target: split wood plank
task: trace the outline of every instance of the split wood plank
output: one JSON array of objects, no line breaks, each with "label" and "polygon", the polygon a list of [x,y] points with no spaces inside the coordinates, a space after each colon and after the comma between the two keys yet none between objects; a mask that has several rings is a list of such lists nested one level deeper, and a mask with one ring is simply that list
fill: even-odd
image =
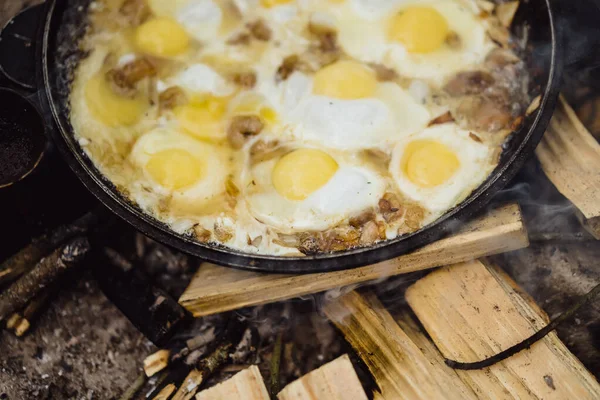
[{"label": "split wood plank", "polygon": [[381,397],[387,400],[406,399],[414,400],[447,399],[465,400],[477,398],[474,393],[459,377],[456,372],[444,364],[439,352],[435,358],[430,355],[436,349],[431,345],[422,349],[422,342],[427,339],[421,334],[422,338],[415,340],[417,330],[412,330],[410,336],[405,332],[373,294],[362,295],[353,291],[325,305],[324,311],[327,316],[342,332],[347,340],[369,368],[381,391]]},{"label": "split wood plank", "polygon": [[201,392],[196,395],[196,400],[269,400],[270,398],[259,369],[257,366],[254,365],[238,373],[228,380]]},{"label": "split wood plank", "polygon": [[203,264],[178,302],[197,317],[228,311],[244,307],[274,302],[341,287],[371,281],[385,277],[428,269],[473,259],[480,257],[514,250],[528,246],[528,239],[518,205],[510,204],[498,208],[464,226],[457,234],[433,243],[406,255],[376,264],[351,270],[301,275],[288,275],[266,274],[229,269],[210,264]]},{"label": "split wood plank", "polygon": [[344,355],[329,363],[328,363],[286,386],[276,397],[280,400],[319,400],[323,399],[332,400],[367,400],[367,396],[348,356]]},{"label": "split wood plank", "polygon": [[[477,361],[493,355],[525,339],[545,325],[547,318],[537,306],[533,307],[531,299],[521,297],[515,289],[515,284],[496,268],[478,261],[473,261],[442,268],[413,284],[406,292],[407,301],[442,354],[449,359],[465,362]],[[474,390],[480,399],[600,399],[600,387],[595,379],[557,337],[554,332],[530,348],[486,369],[470,371],[457,371],[458,375]]]},{"label": "split wood plank", "polygon": [[600,240],[600,145],[578,118],[575,112],[561,95],[556,110],[548,128],[541,142],[536,151],[537,156],[545,173],[558,190],[574,204],[581,213],[582,221],[587,230]]}]

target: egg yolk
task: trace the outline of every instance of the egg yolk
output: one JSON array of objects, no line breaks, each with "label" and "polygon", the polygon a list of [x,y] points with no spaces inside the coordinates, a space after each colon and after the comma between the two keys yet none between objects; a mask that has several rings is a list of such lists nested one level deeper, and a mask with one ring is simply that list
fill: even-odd
[{"label": "egg yolk", "polygon": [[158,152],[152,155],[145,168],[153,180],[165,188],[172,190],[177,190],[191,185],[199,180],[202,176],[202,166],[201,161],[185,150],[179,149],[169,149]]},{"label": "egg yolk", "polygon": [[208,98],[192,100],[189,104],[175,108],[174,113],[180,125],[186,133],[190,134],[199,139],[214,141],[218,141],[226,138],[226,132],[224,128],[224,117],[227,107],[227,99],[209,96]]},{"label": "egg yolk", "polygon": [[460,166],[460,162],[456,154],[443,144],[433,141],[425,140],[411,142],[406,148],[403,157],[401,165],[403,173],[413,183],[424,188],[431,188],[447,182],[456,172]]},{"label": "egg yolk", "polygon": [[277,122],[278,116],[276,111],[266,105],[264,100],[261,96],[249,93],[235,105],[232,111],[234,115],[258,115],[265,123],[270,124]]},{"label": "egg yolk", "polygon": [[130,126],[137,122],[148,107],[148,102],[141,96],[137,96],[133,98],[121,96],[114,92],[110,87],[104,76],[100,73],[88,80],[85,86],[84,92],[86,103],[92,115],[105,125],[113,127],[120,126]]},{"label": "egg yolk", "polygon": [[187,51],[189,47],[189,36],[182,26],[172,19],[165,17],[160,17],[149,20],[138,27],[135,32],[134,39],[136,47],[142,52],[148,54],[159,57],[174,57]]},{"label": "egg yolk", "polygon": [[313,94],[342,99],[359,99],[373,96],[377,86],[377,79],[374,71],[357,62],[351,61],[340,61],[325,67],[317,72],[314,77]]},{"label": "egg yolk", "polygon": [[303,200],[326,184],[338,170],[338,165],[336,161],[326,153],[322,151],[314,149],[299,149],[287,154],[280,159],[275,166],[272,173],[272,183],[278,193],[282,196],[289,200]]},{"label": "egg yolk", "polygon": [[409,52],[414,53],[430,53],[440,48],[445,41],[449,33],[449,29],[447,21],[439,12],[432,8],[428,7],[410,7],[393,17],[390,23],[388,34],[390,40],[399,42],[404,45]]},{"label": "egg yolk", "polygon": [[292,2],[295,0],[261,0],[261,5],[266,8],[270,8],[275,7],[281,5],[287,4]]}]

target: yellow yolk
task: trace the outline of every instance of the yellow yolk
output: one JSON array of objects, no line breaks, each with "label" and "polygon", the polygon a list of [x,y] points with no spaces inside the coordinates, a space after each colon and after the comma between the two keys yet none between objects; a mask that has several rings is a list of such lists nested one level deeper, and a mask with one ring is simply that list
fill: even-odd
[{"label": "yellow yolk", "polygon": [[326,153],[322,151],[314,149],[300,149],[292,152],[282,157],[275,166],[272,173],[272,182],[277,192],[282,196],[289,200],[304,200],[314,192],[323,186],[331,179],[338,169],[338,165],[336,161]]},{"label": "yellow yolk", "polygon": [[407,176],[410,181],[419,186],[426,188],[434,187],[444,183],[450,179],[456,172],[460,166],[460,162],[456,154],[443,144],[429,140],[421,140],[410,143],[406,148],[403,156],[401,168],[406,177]]},{"label": "yellow yolk", "polygon": [[447,21],[439,12],[432,8],[415,6],[416,7],[410,7],[393,17],[390,23],[388,34],[390,40],[399,42],[404,45],[409,52],[414,53],[427,53],[432,52],[440,48],[444,43],[449,33],[449,29]]},{"label": "yellow yolk", "polygon": [[258,95],[248,94],[233,108],[232,113],[235,115],[258,115],[266,124],[274,124],[278,118],[276,111],[265,105],[262,97]]},{"label": "yellow yolk", "polygon": [[281,5],[287,4],[292,2],[295,0],[261,0],[261,5],[266,8],[270,8],[275,7]]},{"label": "yellow yolk", "polygon": [[202,166],[201,161],[185,150],[177,149],[169,149],[153,154],[145,167],[146,171],[150,174],[151,178],[159,184],[164,187],[171,190],[177,190],[191,185],[199,180],[202,176]]},{"label": "yellow yolk", "polygon": [[325,67],[316,73],[314,79],[313,94],[342,99],[356,99],[372,97],[377,87],[377,79],[374,72],[362,64],[352,61],[340,61]]},{"label": "yellow yolk", "polygon": [[211,97],[205,99],[195,100],[186,105],[175,108],[174,113],[181,127],[188,133],[199,139],[217,141],[227,138],[224,126],[224,117],[227,105],[227,100],[223,98]]},{"label": "yellow yolk", "polygon": [[174,57],[187,51],[189,47],[189,36],[182,26],[172,19],[164,17],[160,17],[149,20],[141,25],[136,29],[134,39],[136,46],[141,52],[158,57]]},{"label": "yellow yolk", "polygon": [[132,98],[121,96],[114,92],[110,87],[103,74],[99,73],[87,81],[84,91],[86,103],[92,115],[105,125],[113,127],[120,126],[130,126],[137,122],[148,107],[148,102],[141,96],[137,96]]}]

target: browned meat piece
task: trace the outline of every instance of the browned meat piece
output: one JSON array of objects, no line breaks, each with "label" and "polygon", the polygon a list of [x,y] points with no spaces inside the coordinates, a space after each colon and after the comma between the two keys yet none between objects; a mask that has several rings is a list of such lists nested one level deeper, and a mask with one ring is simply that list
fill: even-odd
[{"label": "browned meat piece", "polygon": [[159,99],[159,110],[171,110],[178,106],[185,104],[187,102],[187,98],[183,90],[179,86],[175,86],[169,88],[161,93],[160,92]]},{"label": "browned meat piece", "polygon": [[156,75],[156,69],[152,63],[146,58],[139,58],[118,68],[113,68],[106,73],[106,77],[114,92],[126,96],[130,96],[136,93],[135,85],[145,78]]},{"label": "browned meat piece", "polygon": [[445,86],[444,90],[450,95],[456,97],[466,95],[479,94],[489,87],[493,85],[495,81],[493,77],[490,73],[483,71],[468,71],[466,72],[461,72],[454,76]]},{"label": "browned meat piece", "polygon": [[258,135],[264,127],[264,124],[258,116],[236,116],[231,122],[228,129],[228,138],[229,142],[233,148],[238,149],[242,147],[248,137]]},{"label": "browned meat piece", "polygon": [[276,82],[284,81],[295,71],[299,63],[299,59],[298,55],[291,55],[284,58],[282,64],[278,69],[276,75]]},{"label": "browned meat piece", "polygon": [[147,20],[151,16],[151,11],[147,4],[145,0],[125,0],[120,9],[121,14],[126,17],[127,21],[130,26],[135,26],[139,25]]},{"label": "browned meat piece", "polygon": [[256,21],[248,24],[247,26],[252,36],[258,40],[263,41],[269,41],[272,36],[272,32],[269,26],[262,20],[260,19]]},{"label": "browned meat piece", "polygon": [[444,123],[454,122],[455,120],[451,113],[447,112],[433,119],[428,125],[428,127],[440,124],[446,124]]},{"label": "browned meat piece", "polygon": [[256,73],[252,71],[245,72],[239,72],[232,75],[232,81],[237,85],[243,88],[248,89],[252,89],[256,84],[257,80]]}]

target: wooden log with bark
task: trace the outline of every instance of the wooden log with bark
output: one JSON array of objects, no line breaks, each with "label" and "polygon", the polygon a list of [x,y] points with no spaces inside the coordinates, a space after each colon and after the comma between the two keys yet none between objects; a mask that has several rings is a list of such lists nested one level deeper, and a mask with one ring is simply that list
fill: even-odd
[{"label": "wooden log with bark", "polygon": [[328,363],[286,386],[276,397],[280,400],[319,400],[323,399],[334,400],[368,400],[360,381],[348,356],[344,355],[335,360]]},{"label": "wooden log with bark", "polygon": [[528,240],[518,205],[511,204],[500,207],[465,225],[454,235],[436,242],[403,256],[376,264],[345,271],[299,275],[283,275],[256,273],[224,268],[209,264],[203,264],[178,302],[196,317],[204,316],[231,310],[288,299],[350,285],[368,282],[386,277],[418,271],[469,260],[479,257],[518,249],[528,246]]},{"label": "wooden log with bark", "polygon": [[[439,269],[417,282],[407,290],[406,297],[409,304],[444,357],[463,362],[472,362],[494,355],[520,342],[545,326],[548,319],[541,309],[527,296],[522,297],[514,282],[502,271],[486,262],[472,261]],[[557,337],[556,333],[551,333],[530,347],[490,367],[480,370],[456,371],[459,377],[482,399],[506,398],[535,399],[600,399],[600,387],[595,379]]]},{"label": "wooden log with bark", "polygon": [[566,101],[561,96],[554,115],[542,141],[535,152],[545,173],[559,191],[573,203],[580,212],[580,218],[585,228],[596,238],[600,240],[600,145],[580,121],[576,114]]}]

